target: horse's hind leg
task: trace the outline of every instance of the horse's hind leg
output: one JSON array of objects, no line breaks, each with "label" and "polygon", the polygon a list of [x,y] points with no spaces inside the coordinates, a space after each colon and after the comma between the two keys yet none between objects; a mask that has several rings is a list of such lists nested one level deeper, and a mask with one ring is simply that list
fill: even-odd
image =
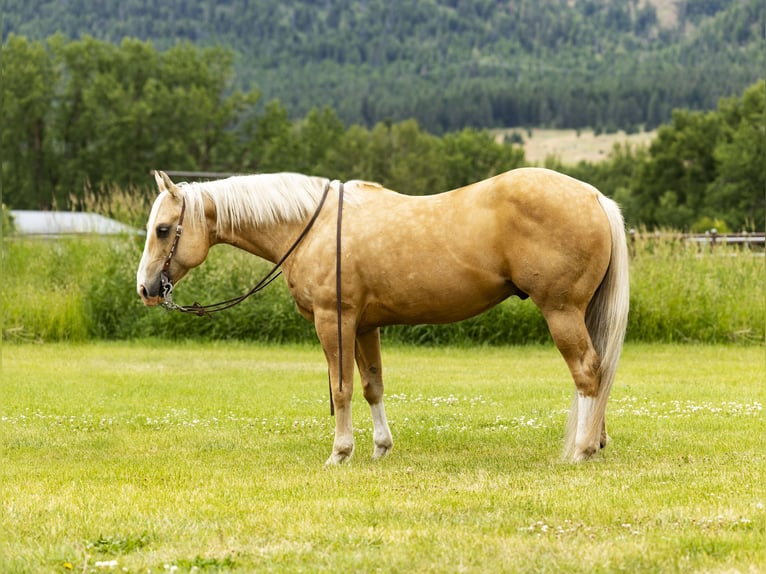
[{"label": "horse's hind leg", "polygon": [[567,447],[575,461],[587,460],[598,451],[605,434],[603,414],[597,412],[597,399],[600,382],[600,360],[594,348],[584,321],[584,313],[578,309],[562,310],[544,312],[551,334],[558,349],[566,361],[575,383],[577,394],[570,417],[570,426],[568,430]]},{"label": "horse's hind leg", "polygon": [[377,328],[362,334],[358,334],[356,340],[356,359],[362,380],[364,396],[370,406],[373,424],[374,460],[383,457],[392,449],[393,441],[385,413],[383,401],[383,393],[382,368],[380,346],[380,332]]}]

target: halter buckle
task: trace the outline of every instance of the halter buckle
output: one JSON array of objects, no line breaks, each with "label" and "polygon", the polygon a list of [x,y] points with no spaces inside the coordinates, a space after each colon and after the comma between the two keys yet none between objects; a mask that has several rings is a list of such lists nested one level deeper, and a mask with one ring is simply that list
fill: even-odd
[{"label": "halter buckle", "polygon": [[163,300],[162,306],[168,310],[172,310],[177,307],[172,299],[173,284],[165,270],[160,272],[160,295],[162,296]]}]

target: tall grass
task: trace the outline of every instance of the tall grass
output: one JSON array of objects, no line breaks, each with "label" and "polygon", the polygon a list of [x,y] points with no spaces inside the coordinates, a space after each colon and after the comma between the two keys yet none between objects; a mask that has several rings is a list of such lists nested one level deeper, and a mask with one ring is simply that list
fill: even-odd
[{"label": "tall grass", "polygon": [[[81,238],[54,240],[5,239],[2,252],[3,283],[1,304],[4,340],[118,340],[136,337],[233,339],[269,342],[297,342],[315,339],[313,326],[298,314],[283,282],[279,280],[262,293],[235,308],[209,319],[144,308],[135,293],[135,271],[141,254],[142,240],[135,238]],[[652,239],[637,240],[631,265],[631,313],[627,339],[637,341],[763,343],[766,320],[766,300],[763,289],[764,257],[741,248],[718,247],[714,252],[681,241]],[[451,325],[428,325],[386,328],[385,339],[416,344],[520,344],[550,341],[545,321],[533,303],[512,298],[477,318]],[[268,270],[268,265],[246,253],[224,246],[213,249],[204,265],[192,271],[175,291],[177,301],[208,303],[238,295],[254,284]]]},{"label": "tall grass", "polygon": [[86,311],[82,283],[90,273],[88,268],[92,260],[88,252],[91,241],[49,242],[5,241],[2,253],[2,303],[3,335],[4,339],[83,340],[90,335],[89,315]]},{"label": "tall grass", "polygon": [[675,342],[752,342],[763,343],[766,320],[765,261],[763,251],[754,253],[745,247],[718,245],[713,249],[708,245],[695,244],[670,234],[660,236],[645,235],[634,243],[631,270],[631,317],[627,336],[633,340]]}]

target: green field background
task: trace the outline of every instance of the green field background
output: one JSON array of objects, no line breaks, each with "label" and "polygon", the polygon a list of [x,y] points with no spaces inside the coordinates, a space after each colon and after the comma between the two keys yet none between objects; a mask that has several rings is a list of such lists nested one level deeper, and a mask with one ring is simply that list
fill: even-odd
[{"label": "green field background", "polygon": [[[315,337],[313,326],[298,314],[283,281],[278,280],[264,292],[233,309],[209,319],[144,308],[135,292],[135,275],[143,244],[139,238],[85,238],[46,240],[7,239],[3,242],[2,263],[2,339],[9,341],[49,341],[124,340],[151,337],[167,339],[244,340],[275,343],[312,341]],[[754,253],[744,248],[718,246],[715,251],[677,239],[649,237],[632,244],[631,277],[631,308],[627,341],[763,344],[766,319],[763,252]],[[452,325],[385,328],[383,340],[414,344],[491,345],[541,343],[550,341],[547,326],[533,302],[512,298],[478,317]],[[271,267],[263,261],[228,246],[214,247],[204,264],[191,272],[175,291],[175,301],[188,304],[196,301],[207,303],[228,299],[246,291]]]}]

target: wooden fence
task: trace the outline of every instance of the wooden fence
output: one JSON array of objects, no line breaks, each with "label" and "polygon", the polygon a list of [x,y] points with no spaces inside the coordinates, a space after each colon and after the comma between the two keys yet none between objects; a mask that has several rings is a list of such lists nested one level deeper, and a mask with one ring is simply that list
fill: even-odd
[{"label": "wooden fence", "polygon": [[640,232],[634,229],[629,229],[629,240],[633,251],[637,241],[655,241],[688,242],[696,244],[701,247],[707,247],[713,252],[718,245],[738,245],[753,251],[763,251],[766,244],[766,234],[759,232],[727,233],[719,234],[715,228],[704,233],[691,233],[653,232]]}]

